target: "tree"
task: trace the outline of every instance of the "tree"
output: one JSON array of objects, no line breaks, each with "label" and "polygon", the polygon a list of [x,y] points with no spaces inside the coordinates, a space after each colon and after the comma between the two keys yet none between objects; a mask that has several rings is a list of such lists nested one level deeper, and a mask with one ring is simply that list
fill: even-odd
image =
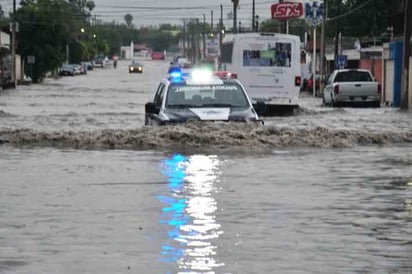
[{"label": "tree", "polygon": [[[337,24],[339,23],[339,31],[343,36],[352,37],[358,37],[364,40],[374,40],[378,41],[384,38],[389,38],[387,31],[388,27],[392,24],[392,17],[399,8],[402,0],[393,0],[390,4],[385,0],[324,0],[327,10],[327,20],[325,24],[326,36],[333,39],[336,35]],[[302,40],[304,31],[309,31],[312,27],[307,25],[303,20],[289,20],[289,33],[300,35]],[[278,32],[279,20],[267,20],[261,24],[260,30],[267,32]]]},{"label": "tree", "polygon": [[391,25],[391,17],[397,10],[401,4],[401,0],[394,0],[390,3],[386,0],[375,0],[371,1],[357,0],[353,0],[339,1],[341,6],[338,7],[335,0],[328,0],[326,1],[328,12],[328,16],[331,20],[328,22],[328,26],[333,26],[328,29],[328,36],[335,36],[336,24],[339,19],[340,30],[344,36],[367,37],[376,37],[380,36],[386,32],[388,27]]},{"label": "tree", "polygon": [[[17,11],[17,20],[19,24],[19,31],[17,34],[17,52],[21,55],[23,60],[27,60],[27,56],[35,56],[35,62],[32,68],[33,73],[32,78],[34,82],[38,82],[42,80],[46,72],[56,70],[69,56],[71,60],[80,61],[87,53],[87,47],[81,37],[80,28],[86,24],[87,13],[77,5],[82,3],[76,1],[52,0],[39,0],[35,1],[24,1],[23,5]],[[70,56],[66,55],[66,48],[71,48]]]},{"label": "tree", "polygon": [[95,2],[93,1],[87,1],[86,4],[86,8],[91,12],[95,7]]},{"label": "tree", "polygon": [[132,26],[133,17],[132,15],[128,13],[128,15],[127,13],[124,17],[126,24],[129,28]]}]

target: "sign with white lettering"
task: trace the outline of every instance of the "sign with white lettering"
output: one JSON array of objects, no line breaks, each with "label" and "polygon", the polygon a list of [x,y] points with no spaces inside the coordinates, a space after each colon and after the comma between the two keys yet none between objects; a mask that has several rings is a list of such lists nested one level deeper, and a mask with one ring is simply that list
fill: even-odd
[{"label": "sign with white lettering", "polygon": [[303,9],[303,4],[300,2],[283,2],[281,3],[273,4],[271,7],[271,11],[272,19],[280,19],[285,20],[295,18],[303,17],[304,14]]}]

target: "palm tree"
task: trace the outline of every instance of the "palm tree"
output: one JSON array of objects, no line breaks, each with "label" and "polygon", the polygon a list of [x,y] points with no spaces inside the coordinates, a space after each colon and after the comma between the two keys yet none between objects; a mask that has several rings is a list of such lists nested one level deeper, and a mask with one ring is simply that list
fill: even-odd
[{"label": "palm tree", "polygon": [[91,12],[95,7],[95,2],[93,1],[87,1],[86,4],[86,8]]},{"label": "palm tree", "polygon": [[124,17],[126,23],[129,28],[132,26],[133,17],[132,15],[128,13],[128,15],[127,13]]}]

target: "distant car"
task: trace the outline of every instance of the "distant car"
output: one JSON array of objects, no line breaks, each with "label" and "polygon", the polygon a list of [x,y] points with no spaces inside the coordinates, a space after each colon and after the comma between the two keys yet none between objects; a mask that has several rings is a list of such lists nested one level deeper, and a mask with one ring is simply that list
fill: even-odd
[{"label": "distant car", "polygon": [[340,69],[334,71],[330,76],[323,91],[323,106],[341,106],[345,105],[356,106],[363,106],[365,105],[375,107],[380,107],[381,95],[381,86],[374,78],[371,72],[365,69]]},{"label": "distant car", "polygon": [[137,61],[136,60],[132,60],[132,61],[129,65],[128,67],[129,73],[143,73],[143,65]]},{"label": "distant car", "polygon": [[152,60],[165,60],[165,56],[164,52],[152,52],[151,55]]},{"label": "distant car", "polygon": [[162,80],[159,85],[152,101],[145,104],[145,125],[168,125],[188,122],[191,121],[222,121],[255,122],[262,123],[257,114],[242,84],[237,79],[222,79],[212,74],[212,72],[194,70],[186,75],[177,69],[170,72],[168,77]]},{"label": "distant car", "polygon": [[[312,92],[313,90],[313,74],[311,74],[308,79],[307,82],[306,88],[308,92],[309,91]],[[321,78],[320,74],[316,74],[316,85],[315,89],[318,90],[319,90],[320,86]]]},{"label": "distant car", "polygon": [[87,66],[83,64],[73,64],[74,68],[75,66],[76,73],[83,75],[83,74],[87,74]]},{"label": "distant car", "polygon": [[74,76],[80,74],[77,69],[73,64],[63,64],[60,69],[59,71],[59,75],[62,76]]},{"label": "distant car", "polygon": [[88,61],[83,61],[82,63],[81,61],[81,65],[86,67],[88,71],[89,70],[93,70],[94,66],[94,65],[92,62]]},{"label": "distant car", "polygon": [[102,67],[102,69],[105,65],[105,58],[102,56],[98,56],[94,59],[93,63],[95,68],[96,67]]}]

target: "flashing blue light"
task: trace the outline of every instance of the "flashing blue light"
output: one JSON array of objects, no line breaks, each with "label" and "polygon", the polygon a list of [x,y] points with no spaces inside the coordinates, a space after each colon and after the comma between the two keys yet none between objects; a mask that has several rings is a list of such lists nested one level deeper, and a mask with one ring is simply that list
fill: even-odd
[{"label": "flashing blue light", "polygon": [[180,68],[177,67],[173,67],[169,69],[170,80],[173,82],[181,82],[183,79],[183,74]]}]

